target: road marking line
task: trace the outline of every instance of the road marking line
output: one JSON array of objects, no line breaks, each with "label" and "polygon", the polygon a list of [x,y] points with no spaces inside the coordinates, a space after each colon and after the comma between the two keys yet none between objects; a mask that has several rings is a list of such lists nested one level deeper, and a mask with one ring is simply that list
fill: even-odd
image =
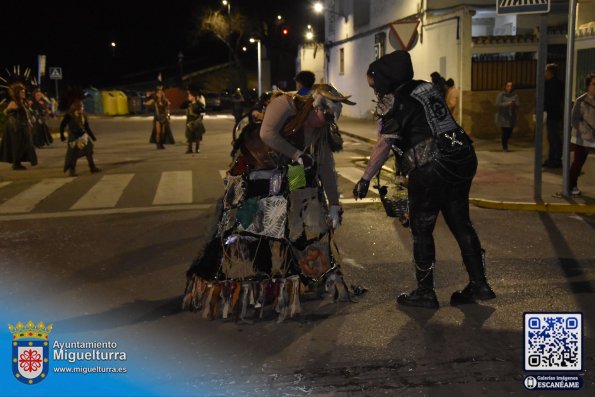
[{"label": "road marking line", "polygon": [[105,175],[83,196],[70,208],[72,210],[102,208],[110,208],[115,207],[123,192],[126,187],[130,182],[134,175],[135,174],[113,174],[111,175]]},{"label": "road marking line", "polygon": [[47,178],[49,179],[44,179],[0,205],[0,214],[29,212],[34,209],[36,205],[64,185],[71,182],[74,178]]},{"label": "road marking line", "polygon": [[337,167],[336,169],[338,174],[342,177],[354,183],[356,183],[359,181],[363,174],[362,170],[355,167]]},{"label": "road marking line", "polygon": [[175,204],[192,203],[192,171],[170,171],[166,172],[163,172],[153,201],[153,205],[170,204]]},{"label": "road marking line", "polygon": [[350,258],[343,258],[341,261],[342,264],[345,264],[353,267],[359,269],[364,269],[364,266],[356,262],[354,259]]},{"label": "road marking line", "polygon": [[188,205],[155,206],[147,207],[116,208],[100,209],[96,209],[72,211],[68,211],[49,213],[38,213],[20,214],[0,216],[0,222],[6,221],[43,219],[66,218],[82,216],[95,216],[119,214],[128,214],[150,212],[170,211],[193,210],[209,210],[215,206],[214,204],[192,204]]},{"label": "road marking line", "polygon": [[0,182],[0,188],[1,188],[8,185],[12,183],[12,181],[8,181],[6,182]]}]

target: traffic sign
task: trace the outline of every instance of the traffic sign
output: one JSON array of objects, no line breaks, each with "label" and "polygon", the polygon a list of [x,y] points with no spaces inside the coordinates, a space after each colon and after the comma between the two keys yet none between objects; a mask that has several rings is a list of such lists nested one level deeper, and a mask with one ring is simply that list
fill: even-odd
[{"label": "traffic sign", "polygon": [[395,22],[390,25],[391,30],[394,34],[398,40],[402,47],[402,49],[407,51],[411,50],[415,41],[417,34],[417,29],[420,23],[420,19],[414,19],[410,20],[403,20]]},{"label": "traffic sign", "polygon": [[497,0],[497,15],[522,14],[544,13],[548,13],[550,10],[550,0]]},{"label": "traffic sign", "polygon": [[49,70],[49,78],[53,80],[61,80],[62,78],[62,71],[61,67],[50,67]]}]

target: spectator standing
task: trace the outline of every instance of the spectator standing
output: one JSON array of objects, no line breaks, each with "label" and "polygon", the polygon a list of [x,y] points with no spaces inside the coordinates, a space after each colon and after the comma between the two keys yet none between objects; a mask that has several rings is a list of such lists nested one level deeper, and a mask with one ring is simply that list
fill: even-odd
[{"label": "spectator standing", "polygon": [[576,101],[572,111],[571,118],[572,132],[571,141],[574,151],[574,159],[570,171],[569,187],[571,196],[578,196],[582,194],[578,188],[577,184],[580,173],[590,151],[595,149],[595,74],[591,74],[586,78],[587,92],[579,97]]},{"label": "spectator standing", "polygon": [[436,71],[430,74],[432,83],[443,99],[447,98],[446,97],[446,90],[447,88],[445,79],[441,76],[439,72]]},{"label": "spectator standing", "polygon": [[232,95],[232,112],[235,119],[236,124],[237,123],[242,119],[244,106],[244,98],[241,92],[240,88],[237,88],[235,92]]},{"label": "spectator standing", "polygon": [[558,69],[558,64],[547,64],[545,74],[544,103],[544,110],[547,114],[546,124],[547,130],[547,135],[549,147],[548,158],[543,164],[544,167],[555,168],[561,168],[562,164],[561,160],[562,156],[562,145],[561,132],[563,115],[564,86],[561,80],[557,77]]},{"label": "spectator standing", "polygon": [[519,105],[519,97],[513,90],[513,83],[510,81],[506,82],[504,91],[499,93],[496,100],[497,116],[497,124],[501,129],[502,132],[501,137],[502,150],[508,153],[508,142],[516,123],[517,113]]},{"label": "spectator standing", "polygon": [[456,113],[458,105],[459,99],[459,90],[455,86],[454,80],[450,77],[445,83],[447,88],[446,95],[446,99],[447,105],[452,115],[456,118]]}]

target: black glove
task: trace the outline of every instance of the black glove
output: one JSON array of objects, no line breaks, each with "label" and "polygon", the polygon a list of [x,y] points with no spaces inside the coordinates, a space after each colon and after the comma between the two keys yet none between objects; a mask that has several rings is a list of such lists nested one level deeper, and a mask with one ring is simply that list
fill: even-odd
[{"label": "black glove", "polygon": [[95,142],[97,139],[97,138],[93,136],[91,139],[93,139],[91,140]]},{"label": "black glove", "polygon": [[358,181],[353,190],[353,194],[355,199],[362,199],[366,197],[369,187],[370,181],[367,181],[362,178]]}]

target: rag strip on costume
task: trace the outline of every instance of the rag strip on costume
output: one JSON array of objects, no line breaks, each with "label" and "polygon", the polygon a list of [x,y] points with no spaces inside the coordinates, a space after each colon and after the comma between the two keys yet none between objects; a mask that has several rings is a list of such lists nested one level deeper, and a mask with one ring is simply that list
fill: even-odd
[{"label": "rag strip on costume", "polygon": [[[349,294],[333,255],[331,236],[325,220],[326,208],[321,204],[319,188],[302,188],[287,192],[289,196],[279,195],[246,197],[250,184],[266,182],[272,192],[276,192],[275,182],[278,178],[252,180],[248,177],[229,175],[223,201],[223,209],[214,238],[205,250],[205,254],[195,262],[189,272],[182,308],[202,313],[202,317],[210,319],[231,317],[237,321],[249,321],[249,317],[262,319],[264,307],[269,304],[277,314],[280,322],[301,312],[300,296],[305,290],[301,279],[316,280],[320,295],[343,300],[349,299]],[[206,250],[217,250],[217,255],[207,254]],[[274,171],[260,176],[275,175]],[[204,263],[211,260],[210,266]]]},{"label": "rag strip on costume", "polygon": [[187,283],[182,308],[201,313],[203,318],[233,318],[236,322],[262,318],[266,307],[276,312],[278,321],[293,317],[301,311],[301,300],[307,293],[319,297],[331,297],[337,300],[350,300],[350,295],[336,260],[338,252],[332,238],[332,232],[326,223],[327,209],[322,190],[315,182],[311,173],[304,172],[303,166],[279,165],[273,169],[260,169],[244,172],[240,175],[235,175],[233,166],[226,179],[226,188],[222,200],[221,213],[212,239],[187,272]]}]

